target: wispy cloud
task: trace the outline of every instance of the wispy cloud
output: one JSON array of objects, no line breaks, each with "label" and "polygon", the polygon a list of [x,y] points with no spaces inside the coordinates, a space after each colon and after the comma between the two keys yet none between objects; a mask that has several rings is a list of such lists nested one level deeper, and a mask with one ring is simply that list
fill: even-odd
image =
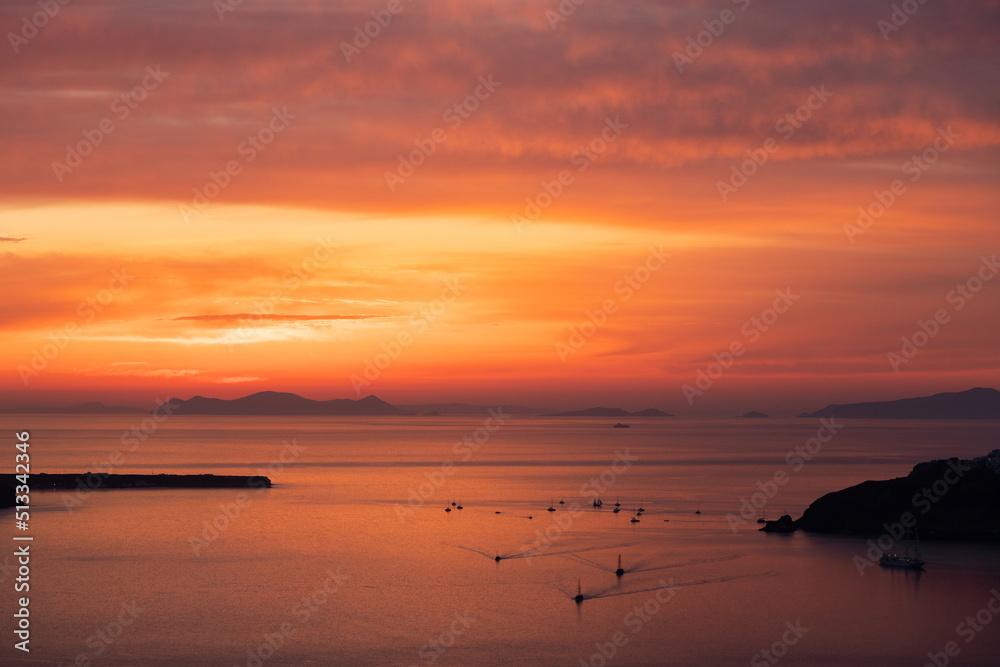
[{"label": "wispy cloud", "polygon": [[260,320],[291,322],[301,321],[305,322],[316,321],[362,320],[380,318],[385,317],[367,314],[345,315],[305,315],[283,314],[238,313],[240,314],[227,314],[207,315],[185,316],[172,318],[171,321],[208,321],[241,322]]}]

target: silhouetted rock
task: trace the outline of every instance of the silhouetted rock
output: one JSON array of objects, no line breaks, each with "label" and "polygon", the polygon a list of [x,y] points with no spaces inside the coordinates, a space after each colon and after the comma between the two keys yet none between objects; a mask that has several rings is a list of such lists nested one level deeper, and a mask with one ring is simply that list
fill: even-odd
[{"label": "silhouetted rock", "polygon": [[[270,488],[272,484],[268,477],[255,475],[246,476],[230,475],[198,474],[116,474],[88,472],[84,473],[61,473],[57,474],[39,473],[30,476],[31,491],[78,489],[169,488]],[[13,474],[0,477],[0,484],[8,484],[15,483]]]},{"label": "silhouetted rock", "polygon": [[812,532],[875,535],[897,532],[900,525],[904,528],[916,527],[921,538],[987,541],[1000,541],[1000,450],[993,450],[990,454],[970,461],[954,458],[917,464],[908,476],[882,481],[869,481],[823,496],[812,503],[795,523],[797,527]]},{"label": "silhouetted rock", "polygon": [[[255,475],[247,476],[203,474],[115,474],[86,472],[88,473],[60,474],[37,473],[31,475],[29,483],[31,492],[54,490],[80,490],[90,491],[96,489],[156,488],[254,488],[259,489],[270,488],[272,484],[268,477]],[[1,474],[0,479],[0,508],[15,507],[15,485],[19,484],[14,474]]]},{"label": "silhouetted rock", "polygon": [[171,414],[226,415],[400,415],[404,412],[372,395],[359,400],[337,399],[325,401],[316,401],[291,393],[264,391],[237,399],[229,400],[196,396],[186,401],[179,399],[170,399]]},{"label": "silhouetted rock", "polygon": [[797,528],[790,515],[782,515],[779,519],[765,522],[763,526],[759,531],[764,532],[789,533],[793,533]]},{"label": "silhouetted rock", "polygon": [[634,412],[629,416],[638,417],[673,417],[674,415],[665,412],[657,409],[648,409],[636,412]]},{"label": "silhouetted rock", "polygon": [[1000,419],[1000,391],[990,388],[974,388],[963,392],[935,394],[931,396],[903,399],[893,401],[830,405],[815,413],[802,413],[799,417],[819,418],[824,417],[873,419]]}]

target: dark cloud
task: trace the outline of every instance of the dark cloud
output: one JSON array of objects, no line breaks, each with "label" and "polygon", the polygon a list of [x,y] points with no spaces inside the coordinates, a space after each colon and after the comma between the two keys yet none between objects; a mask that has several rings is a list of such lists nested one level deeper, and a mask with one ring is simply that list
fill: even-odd
[{"label": "dark cloud", "polygon": [[[809,161],[833,157],[869,158],[922,147],[940,125],[950,123],[967,129],[961,149],[995,149],[1000,141],[1000,91],[992,84],[997,52],[998,3],[928,3],[886,40],[876,24],[890,15],[893,5],[852,0],[761,3],[693,1],[669,6],[637,0],[609,5],[585,3],[552,30],[544,13],[559,3],[483,1],[409,3],[347,64],[340,47],[372,19],[370,2],[244,2],[220,21],[211,3],[192,0],[177,3],[113,2],[96,5],[66,5],[0,73],[0,134],[10,154],[0,169],[0,190],[58,197],[91,194],[185,200],[237,153],[240,143],[266,125],[274,107],[288,108],[296,120],[250,163],[219,198],[227,202],[306,203],[338,208],[387,209],[400,204],[441,207],[465,199],[498,203],[511,199],[506,190],[547,178],[599,132],[605,116],[620,115],[630,130],[601,157],[608,182],[634,182],[636,169],[652,182],[688,170],[711,172],[774,134],[774,123],[806,101],[811,86],[825,85],[836,94],[773,160]],[[413,185],[391,195],[382,176],[438,126],[449,132]],[[116,127],[73,172],[58,181],[51,166],[107,116]],[[474,93],[478,77],[491,74],[503,85],[454,131],[443,118],[448,109]],[[170,75],[122,120],[111,111],[113,100],[141,82],[147,66],[159,66]],[[736,17],[679,73],[675,61],[726,8]],[[0,24],[14,25],[37,6],[21,0],[0,8]]]}]

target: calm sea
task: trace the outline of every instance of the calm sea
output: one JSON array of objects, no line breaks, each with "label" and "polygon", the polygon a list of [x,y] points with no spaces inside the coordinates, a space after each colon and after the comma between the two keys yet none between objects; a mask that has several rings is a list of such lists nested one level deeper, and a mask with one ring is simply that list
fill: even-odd
[{"label": "calm sea", "polygon": [[[1,513],[6,546],[0,554],[0,606],[4,611],[2,665],[698,665],[925,665],[996,665],[1000,650],[1000,604],[1000,547],[923,542],[926,571],[919,574],[863,566],[869,546],[864,538],[759,534],[759,515],[799,514],[821,494],[867,480],[903,476],[916,462],[951,456],[975,457],[999,446],[997,423],[848,421],[822,433],[819,420],[634,420],[630,429],[611,429],[611,420],[510,417],[501,425],[485,417],[387,418],[172,417],[143,433],[139,416],[4,416],[1,422],[13,446],[13,431],[30,430],[32,472],[267,473],[275,484],[271,490],[33,492],[30,525],[30,654],[14,650],[15,563],[13,513]],[[8,445],[4,471],[13,470],[15,449]],[[616,577],[619,553],[626,573]]]}]

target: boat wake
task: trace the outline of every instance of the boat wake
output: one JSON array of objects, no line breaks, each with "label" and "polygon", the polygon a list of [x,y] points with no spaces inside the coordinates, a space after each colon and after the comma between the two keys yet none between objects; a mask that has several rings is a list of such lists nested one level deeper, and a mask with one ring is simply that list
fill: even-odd
[{"label": "boat wake", "polygon": [[442,542],[443,545],[461,549],[483,555],[495,561],[528,558],[534,558],[548,556],[568,556],[586,552],[609,549],[624,548],[635,545],[631,543],[615,545],[586,547],[577,549],[558,551],[553,551],[537,552],[531,548],[527,551],[501,554],[498,551],[493,554],[477,549],[455,544],[451,544],[446,542]]},{"label": "boat wake", "polygon": [[657,591],[687,588],[710,584],[729,582],[739,580],[773,575],[774,573],[738,575],[701,579],[692,581],[676,583],[632,590],[621,591],[617,586],[604,589],[587,594],[573,594],[562,587],[551,583],[548,585],[564,594],[571,599],[575,599],[581,595],[583,600],[615,597]]},{"label": "boat wake", "polygon": [[[732,554],[734,555],[705,559],[696,559],[683,562],[651,567],[641,567],[650,561],[647,560],[639,561],[634,568],[624,568],[625,574],[646,572],[683,567],[687,567],[720,562],[731,561],[743,557],[744,554]],[[596,568],[613,574],[617,574],[615,569],[608,567],[603,564],[587,558],[580,556],[575,553],[570,553],[566,558],[580,562]]]}]

